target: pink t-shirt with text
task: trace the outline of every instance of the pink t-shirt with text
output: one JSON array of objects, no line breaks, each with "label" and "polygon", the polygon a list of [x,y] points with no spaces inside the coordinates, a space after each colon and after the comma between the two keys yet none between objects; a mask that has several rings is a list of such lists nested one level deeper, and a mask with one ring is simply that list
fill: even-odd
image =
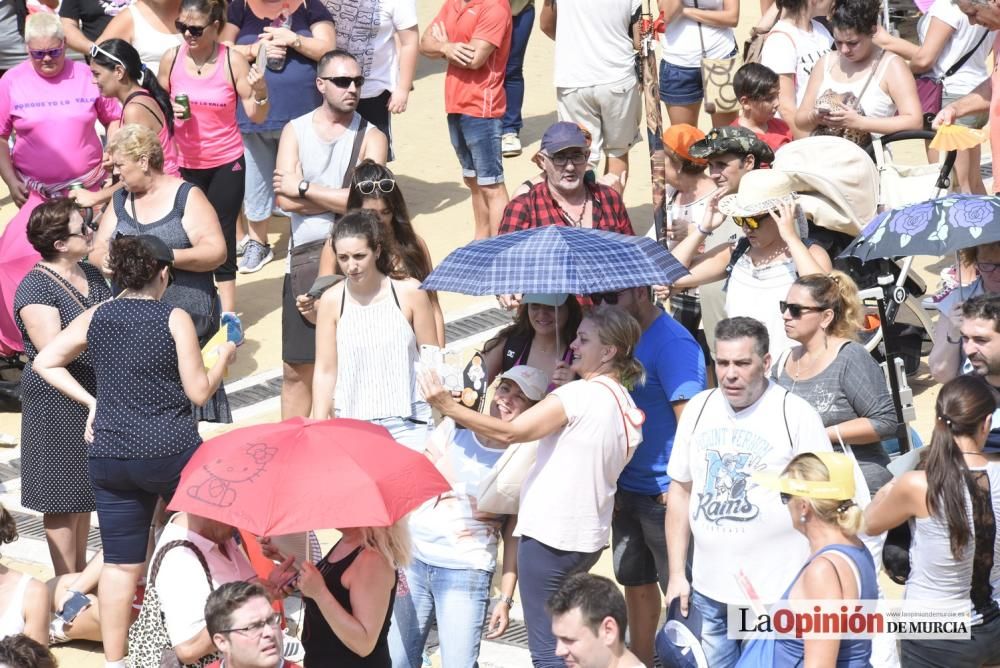
[{"label": "pink t-shirt with text", "polygon": [[12,154],[14,166],[23,174],[47,184],[55,184],[84,175],[102,161],[103,149],[94,125],[98,121],[105,125],[120,118],[120,103],[115,99],[101,97],[86,64],[66,59],[64,70],[54,77],[46,78],[36,73],[30,61],[26,61],[9,70],[0,81],[0,137],[7,137],[16,130],[16,140]]}]

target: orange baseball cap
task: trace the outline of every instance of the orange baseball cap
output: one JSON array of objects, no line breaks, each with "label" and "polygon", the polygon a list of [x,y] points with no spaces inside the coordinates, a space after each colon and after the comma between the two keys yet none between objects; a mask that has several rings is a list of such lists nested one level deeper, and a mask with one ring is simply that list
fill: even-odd
[{"label": "orange baseball cap", "polygon": [[690,124],[674,124],[663,133],[663,144],[668,147],[676,154],[683,159],[698,165],[707,165],[707,160],[703,158],[695,158],[690,153],[691,146],[706,137],[705,133]]}]

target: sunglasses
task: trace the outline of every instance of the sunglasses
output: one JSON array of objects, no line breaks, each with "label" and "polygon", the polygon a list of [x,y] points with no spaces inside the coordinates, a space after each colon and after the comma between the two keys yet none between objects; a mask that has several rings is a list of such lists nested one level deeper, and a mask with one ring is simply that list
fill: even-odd
[{"label": "sunglasses", "polygon": [[1000,267],[1000,263],[978,262],[976,264],[977,270],[981,273],[992,273]]},{"label": "sunglasses", "polygon": [[733,216],[733,220],[738,227],[754,230],[759,228],[763,216],[751,217]]},{"label": "sunglasses", "polygon": [[89,54],[89,59],[95,59],[98,55],[102,55],[107,58],[127,69],[123,61],[106,50],[103,49],[95,43],[91,46]]},{"label": "sunglasses", "polygon": [[186,33],[195,38],[201,38],[205,31],[211,25],[201,26],[190,25],[177,20],[175,20],[174,24],[177,31],[182,35]]},{"label": "sunglasses", "polygon": [[782,504],[787,505],[793,497],[793,495],[784,492],[780,492],[779,494]]},{"label": "sunglasses", "polygon": [[827,309],[823,307],[818,307],[808,306],[785,302],[786,301],[779,301],[779,312],[783,314],[787,310],[793,319],[797,319],[801,318],[802,314],[806,312],[821,312]]},{"label": "sunglasses", "polygon": [[329,82],[338,88],[347,89],[353,83],[357,89],[360,89],[363,85],[365,81],[365,76],[349,77],[344,76],[336,77],[326,77],[320,76],[319,79]]},{"label": "sunglasses", "polygon": [[597,305],[604,303],[611,305],[617,305],[622,291],[615,291],[617,292],[596,293],[589,296],[596,306]]},{"label": "sunglasses", "polygon": [[559,153],[552,155],[546,155],[556,167],[565,167],[570,161],[576,166],[581,166],[587,162],[589,155],[583,152],[565,153]]},{"label": "sunglasses", "polygon": [[374,193],[376,188],[383,193],[391,193],[395,188],[395,183],[394,179],[385,178],[377,180],[369,180],[359,181],[355,186],[360,193],[364,195],[370,195]]},{"label": "sunglasses", "polygon": [[54,60],[64,55],[65,47],[56,47],[58,48],[37,50],[35,49],[29,49],[29,53],[32,59],[41,61],[47,57]]}]

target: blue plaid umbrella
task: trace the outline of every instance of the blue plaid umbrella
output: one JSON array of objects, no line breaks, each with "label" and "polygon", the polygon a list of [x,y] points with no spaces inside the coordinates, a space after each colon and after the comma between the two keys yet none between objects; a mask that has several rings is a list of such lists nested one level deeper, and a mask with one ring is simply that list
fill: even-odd
[{"label": "blue plaid umbrella", "polygon": [[668,285],[689,273],[667,250],[651,239],[596,230],[553,225],[531,229],[473,242],[450,253],[424,281],[421,287],[427,290],[455,292],[472,295],[527,293],[551,293],[592,294],[650,285]]}]

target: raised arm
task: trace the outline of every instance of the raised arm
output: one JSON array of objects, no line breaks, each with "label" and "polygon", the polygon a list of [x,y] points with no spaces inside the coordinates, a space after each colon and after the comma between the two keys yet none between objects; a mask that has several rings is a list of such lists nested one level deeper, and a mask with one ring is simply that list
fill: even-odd
[{"label": "raised arm", "polygon": [[227,367],[235,359],[236,349],[234,342],[226,342],[217,348],[218,359],[208,371],[205,370],[202,353],[192,318],[182,309],[174,308],[169,316],[168,325],[176,348],[179,374],[185,394],[195,405],[202,406],[215,394],[222,380]]}]

